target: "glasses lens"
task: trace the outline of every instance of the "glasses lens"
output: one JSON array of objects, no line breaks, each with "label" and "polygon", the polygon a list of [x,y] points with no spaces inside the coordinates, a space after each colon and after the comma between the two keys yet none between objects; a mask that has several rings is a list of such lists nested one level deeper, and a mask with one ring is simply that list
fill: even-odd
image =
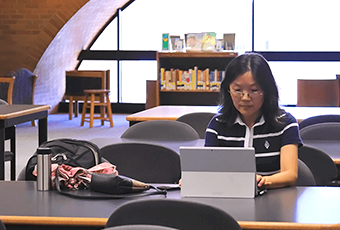
[{"label": "glasses lens", "polygon": [[259,96],[262,96],[262,92],[258,91],[251,92],[249,93],[246,92],[246,93],[239,91],[229,91],[231,95],[235,96],[233,97],[241,98],[245,96],[246,95],[251,98],[255,98],[254,99],[261,97]]}]

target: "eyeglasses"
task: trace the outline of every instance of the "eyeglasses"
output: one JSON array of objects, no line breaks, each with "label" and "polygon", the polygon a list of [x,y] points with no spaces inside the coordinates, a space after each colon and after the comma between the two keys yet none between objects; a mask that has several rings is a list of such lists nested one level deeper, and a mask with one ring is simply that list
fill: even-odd
[{"label": "eyeglasses", "polygon": [[246,93],[242,91],[238,90],[229,91],[229,90],[227,91],[233,96],[237,98],[242,98],[247,94],[249,98],[254,99],[256,99],[263,95],[263,92],[259,90],[254,90],[250,92],[246,92]]}]

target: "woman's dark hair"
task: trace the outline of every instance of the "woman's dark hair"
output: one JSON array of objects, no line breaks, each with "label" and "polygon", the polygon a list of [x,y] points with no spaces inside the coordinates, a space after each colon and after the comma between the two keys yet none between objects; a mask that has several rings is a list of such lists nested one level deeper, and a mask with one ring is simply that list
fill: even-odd
[{"label": "woman's dark hair", "polygon": [[220,91],[220,112],[221,114],[220,119],[230,125],[234,122],[238,114],[238,112],[234,106],[232,100],[229,90],[230,84],[238,77],[249,71],[251,72],[256,82],[259,86],[263,92],[264,99],[263,104],[261,108],[262,113],[265,119],[269,123],[274,126],[281,124],[276,118],[284,112],[279,106],[279,96],[277,86],[274,78],[270,68],[267,62],[264,57],[259,54],[253,53],[246,53],[235,58],[229,63],[225,71],[225,76],[221,84]]}]

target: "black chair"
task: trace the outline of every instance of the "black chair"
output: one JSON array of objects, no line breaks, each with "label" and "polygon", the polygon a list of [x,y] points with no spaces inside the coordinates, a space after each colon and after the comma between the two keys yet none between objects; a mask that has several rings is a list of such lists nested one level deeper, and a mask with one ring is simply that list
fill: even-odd
[{"label": "black chair", "polygon": [[122,226],[118,226],[106,228],[102,229],[104,230],[179,230],[177,229],[163,226],[155,225],[123,225]]},{"label": "black chair", "polygon": [[339,141],[340,133],[340,122],[329,122],[325,123],[322,123],[310,125],[305,127],[300,130],[300,135],[303,141],[304,140],[329,140]]},{"label": "black chair", "polygon": [[315,180],[313,174],[309,168],[302,160],[298,159],[298,176],[297,180],[295,184],[295,186],[314,186],[316,185]]},{"label": "black chair", "polygon": [[328,115],[321,115],[310,117],[305,119],[300,122],[299,121],[299,126],[300,130],[310,125],[318,124],[322,123],[333,122],[340,122],[340,115],[334,115],[330,114]]},{"label": "black chair", "polygon": [[208,125],[210,121],[216,114],[217,113],[205,112],[192,112],[194,113],[189,113],[181,116],[177,118],[177,121],[180,121],[190,125],[192,127],[196,130],[202,140],[203,139],[205,138],[205,132]]},{"label": "black chair", "polygon": [[169,183],[173,184],[178,182],[181,176],[180,158],[178,153],[171,149],[163,146],[144,143],[118,143],[103,147],[101,150],[102,157],[109,161],[111,163],[117,166],[119,174],[148,183]]},{"label": "black chair", "polygon": [[315,181],[315,182],[317,186],[324,186],[331,185],[337,177],[338,175],[338,171],[334,161],[329,157],[330,156],[321,150],[315,147],[309,145],[305,145],[298,149],[298,158],[304,162],[309,168],[313,174]]},{"label": "black chair", "polygon": [[241,228],[235,219],[226,212],[218,208],[201,203],[183,200],[165,199],[145,199],[143,200],[137,200],[128,202],[120,206],[112,213],[107,222],[105,227],[139,224],[159,225],[184,230],[203,230],[212,229],[217,230],[221,229],[237,230],[241,230]]},{"label": "black chair", "polygon": [[196,130],[189,125],[179,121],[167,120],[153,120],[149,121],[144,121],[133,125],[126,130],[121,136],[121,138],[125,138],[147,140],[154,140],[175,141],[182,141],[195,140],[200,139],[200,137]]}]

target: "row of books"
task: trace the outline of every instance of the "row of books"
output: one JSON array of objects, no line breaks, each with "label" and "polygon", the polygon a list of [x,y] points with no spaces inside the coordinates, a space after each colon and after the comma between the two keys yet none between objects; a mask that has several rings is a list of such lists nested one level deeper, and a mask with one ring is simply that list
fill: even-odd
[{"label": "row of books", "polygon": [[214,51],[231,50],[235,50],[235,33],[223,34],[223,39],[216,39],[216,32],[204,32],[200,33],[188,33],[184,35],[184,40],[179,37],[181,36],[175,35],[163,34],[163,45],[162,49],[165,50],[181,51],[184,49],[187,51]]},{"label": "row of books", "polygon": [[216,69],[215,70],[211,70],[208,68],[201,70],[196,67],[186,70],[173,69],[167,70],[164,68],[160,68],[160,89],[163,90],[210,90],[212,91],[219,90],[221,82],[224,77],[225,71],[221,71]]}]

